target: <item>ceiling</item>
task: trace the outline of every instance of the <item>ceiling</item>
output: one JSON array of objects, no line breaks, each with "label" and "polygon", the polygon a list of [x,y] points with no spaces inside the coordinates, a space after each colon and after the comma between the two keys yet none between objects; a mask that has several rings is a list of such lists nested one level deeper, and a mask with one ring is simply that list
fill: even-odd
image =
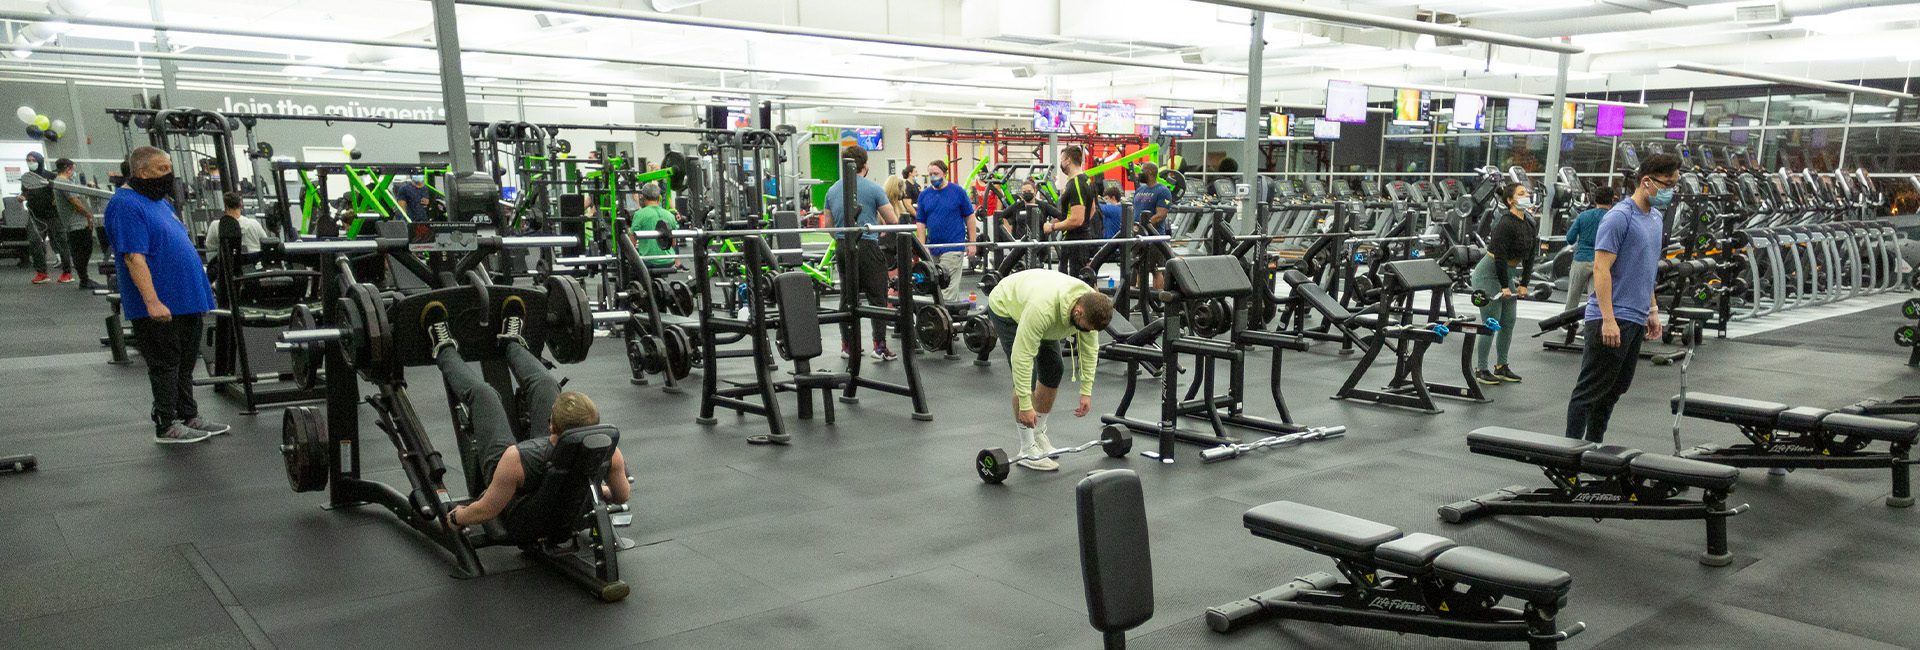
[{"label": "ceiling", "polygon": [[[1014,115],[1034,96],[1089,100],[1148,97],[1238,100],[1246,93],[1243,72],[1247,64],[1247,10],[1183,0],[575,0],[570,5],[709,19],[893,37],[972,47],[974,51],[467,5],[459,8],[466,74],[479,90],[565,95],[626,84],[666,86],[624,90],[642,99],[696,104],[749,89],[790,102],[934,108],[957,113]],[[1570,90],[1595,91],[1747,84],[1751,81],[1660,68],[1664,62],[1691,61],[1833,80],[1909,76],[1920,51],[1920,1],[1862,0],[1428,0],[1313,0],[1310,4],[1402,18],[1437,12],[1471,27],[1539,38],[1567,37],[1586,52],[1571,57]],[[1512,47],[1447,42],[1405,33],[1269,15],[1263,64],[1267,101],[1308,101],[1332,77],[1551,94],[1556,56]],[[168,36],[178,53],[271,59],[271,66],[181,60],[198,75],[227,76],[226,83],[328,83],[432,94],[436,62],[431,49],[410,49],[173,31]],[[158,23],[428,44],[432,39],[430,5],[420,0],[160,0]],[[154,40],[143,26],[55,25],[38,21],[5,21],[0,36],[14,45],[122,50]],[[157,21],[144,0],[0,0],[0,11],[44,16],[79,12],[94,19]],[[6,58],[0,73],[128,75],[130,59],[40,52]],[[1736,8],[1760,3],[1783,10],[1777,19],[1735,23]],[[473,49],[543,53],[547,56],[472,53]],[[1113,65],[1119,59],[1151,66]]]}]

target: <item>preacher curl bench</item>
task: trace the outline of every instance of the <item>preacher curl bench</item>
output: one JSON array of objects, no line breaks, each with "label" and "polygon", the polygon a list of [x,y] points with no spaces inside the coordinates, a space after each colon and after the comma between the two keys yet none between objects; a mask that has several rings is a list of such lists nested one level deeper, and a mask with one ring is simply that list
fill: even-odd
[{"label": "preacher curl bench", "polygon": [[[1527,642],[1531,650],[1549,649],[1585,630],[1582,622],[1560,630],[1555,616],[1568,600],[1572,578],[1563,571],[1477,548],[1458,545],[1449,539],[1425,533],[1403,534],[1399,528],[1292,502],[1278,501],[1253,508],[1243,515],[1244,524],[1254,535],[1331,556],[1339,574],[1314,573],[1257,595],[1206,610],[1207,625],[1216,632],[1225,633],[1265,619],[1281,618],[1449,638],[1501,642]],[[1521,608],[1499,605],[1508,597],[1520,601]]]}]

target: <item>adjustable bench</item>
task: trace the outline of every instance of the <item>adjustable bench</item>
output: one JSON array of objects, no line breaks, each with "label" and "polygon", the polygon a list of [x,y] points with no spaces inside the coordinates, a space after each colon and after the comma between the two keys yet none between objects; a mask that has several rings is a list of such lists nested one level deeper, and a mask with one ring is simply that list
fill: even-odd
[{"label": "adjustable bench", "polygon": [[[1813,407],[1792,407],[1779,403],[1710,394],[1690,393],[1670,400],[1671,411],[1687,417],[1736,425],[1749,442],[1735,445],[1700,445],[1684,453],[1683,457],[1736,467],[1843,469],[1891,469],[1892,490],[1885,503],[1893,508],[1913,506],[1909,466],[1915,463],[1911,451],[1920,433],[1920,423],[1834,411]],[[1865,448],[1876,441],[1889,443],[1886,452],[1868,452]]]},{"label": "adjustable bench", "polygon": [[[1473,547],[1461,546],[1446,538],[1424,533],[1404,534],[1396,527],[1288,501],[1276,501],[1246,511],[1242,521],[1251,534],[1330,556],[1339,574],[1315,573],[1245,599],[1207,609],[1206,618],[1210,629],[1223,634],[1267,619],[1290,619],[1459,639],[1500,642],[1528,642],[1531,649],[1552,648],[1584,630],[1584,622],[1559,630],[1555,617],[1568,601],[1572,578],[1563,571]],[[1499,605],[1506,598],[1519,600],[1522,608]]]},{"label": "adjustable bench", "polygon": [[[1539,465],[1553,487],[1531,489],[1517,485],[1439,508],[1441,518],[1450,523],[1461,523],[1478,517],[1495,515],[1558,516],[1600,519],[1706,520],[1707,550],[1699,556],[1701,564],[1724,567],[1732,561],[1727,548],[1725,518],[1747,511],[1747,504],[1728,508],[1726,498],[1733,490],[1739,471],[1733,467],[1676,457],[1645,453],[1641,450],[1501,427],[1483,427],[1468,434],[1468,447],[1475,453]],[[1703,492],[1699,500],[1680,498],[1687,490],[1697,488]]]}]

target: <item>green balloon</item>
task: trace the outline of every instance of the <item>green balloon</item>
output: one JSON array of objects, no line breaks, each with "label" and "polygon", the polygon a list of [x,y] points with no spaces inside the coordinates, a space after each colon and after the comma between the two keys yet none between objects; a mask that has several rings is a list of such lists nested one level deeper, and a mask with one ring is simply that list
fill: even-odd
[{"label": "green balloon", "polygon": [[34,119],[33,125],[44,131],[51,127],[51,120],[45,115],[36,115]]}]

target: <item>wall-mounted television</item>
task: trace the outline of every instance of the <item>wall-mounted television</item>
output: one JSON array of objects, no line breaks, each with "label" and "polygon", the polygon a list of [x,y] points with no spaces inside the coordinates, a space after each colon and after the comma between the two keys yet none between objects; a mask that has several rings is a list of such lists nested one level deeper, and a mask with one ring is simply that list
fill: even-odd
[{"label": "wall-mounted television", "polygon": [[1514,132],[1531,132],[1537,130],[1539,101],[1531,99],[1516,99],[1508,99],[1508,109],[1506,121],[1506,130]]},{"label": "wall-mounted television", "polygon": [[1238,110],[1228,110],[1222,109],[1217,112],[1215,118],[1215,134],[1217,138],[1238,139],[1246,137],[1245,128],[1246,112]]},{"label": "wall-mounted television", "polygon": [[1165,136],[1178,137],[1191,137],[1193,133],[1193,125],[1194,109],[1190,107],[1169,107],[1162,108],[1159,124],[1160,133]]},{"label": "wall-mounted television", "polygon": [[1366,122],[1368,87],[1360,83],[1330,79],[1326,99],[1326,108],[1324,120],[1343,123],[1361,124]]},{"label": "wall-mounted television", "polygon": [[1096,127],[1097,133],[1111,135],[1132,135],[1137,133],[1136,116],[1135,106],[1122,102],[1103,102],[1098,105]]},{"label": "wall-mounted television", "polygon": [[1034,103],[1033,130],[1048,133],[1069,133],[1073,131],[1071,123],[1071,103],[1065,100],[1058,100],[1036,99]]}]

